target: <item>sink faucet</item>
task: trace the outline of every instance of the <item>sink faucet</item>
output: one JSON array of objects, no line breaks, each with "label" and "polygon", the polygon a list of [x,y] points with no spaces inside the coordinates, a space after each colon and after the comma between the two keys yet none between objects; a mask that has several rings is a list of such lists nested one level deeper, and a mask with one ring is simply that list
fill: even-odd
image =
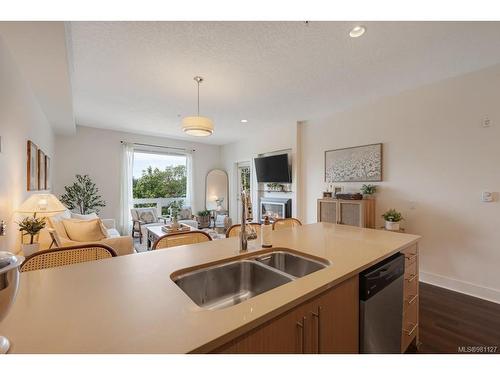
[{"label": "sink faucet", "polygon": [[247,206],[247,195],[245,190],[244,189],[241,193],[241,201],[242,207],[241,221],[240,236],[239,234],[240,240],[240,251],[243,252],[247,251],[248,241],[246,230]]}]

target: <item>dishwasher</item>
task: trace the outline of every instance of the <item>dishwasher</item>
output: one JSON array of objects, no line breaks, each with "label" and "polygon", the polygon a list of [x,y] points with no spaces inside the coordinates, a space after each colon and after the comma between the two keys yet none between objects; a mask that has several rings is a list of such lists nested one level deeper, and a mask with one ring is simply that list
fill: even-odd
[{"label": "dishwasher", "polygon": [[398,253],[360,273],[359,283],[360,291],[359,295],[360,301],[360,353],[400,353],[401,347],[403,304],[404,260],[404,254]]}]

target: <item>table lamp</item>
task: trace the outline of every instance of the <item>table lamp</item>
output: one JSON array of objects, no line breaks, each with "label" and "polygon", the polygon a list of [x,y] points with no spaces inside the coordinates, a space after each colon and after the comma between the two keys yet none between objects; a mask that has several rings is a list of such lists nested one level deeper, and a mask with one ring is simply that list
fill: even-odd
[{"label": "table lamp", "polygon": [[37,214],[44,214],[45,217],[48,214],[53,214],[66,211],[67,209],[58,199],[57,197],[52,194],[44,193],[39,194],[34,194],[24,201],[21,205],[16,211],[17,213],[32,214],[35,218]]}]

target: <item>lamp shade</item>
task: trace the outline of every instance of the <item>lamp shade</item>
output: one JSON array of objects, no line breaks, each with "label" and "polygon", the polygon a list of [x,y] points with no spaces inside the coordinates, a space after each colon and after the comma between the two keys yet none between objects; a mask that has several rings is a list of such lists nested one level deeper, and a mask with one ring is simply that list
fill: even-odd
[{"label": "lamp shade", "polygon": [[212,120],[206,117],[200,116],[189,116],[182,119],[182,130],[186,133],[193,136],[209,136],[213,134],[214,128]]},{"label": "lamp shade", "polygon": [[58,199],[57,197],[52,194],[33,194],[21,204],[21,206],[15,211],[19,213],[31,214],[35,214],[39,213],[48,214],[56,213],[66,211],[67,209]]}]

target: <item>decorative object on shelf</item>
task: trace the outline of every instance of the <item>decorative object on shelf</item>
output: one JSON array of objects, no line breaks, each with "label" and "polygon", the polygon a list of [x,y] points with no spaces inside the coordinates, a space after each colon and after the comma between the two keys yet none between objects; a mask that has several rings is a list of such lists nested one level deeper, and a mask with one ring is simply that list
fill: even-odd
[{"label": "decorative object on shelf", "polygon": [[363,196],[359,193],[342,193],[338,194],[334,194],[337,199],[351,200],[359,200],[363,199]]},{"label": "decorative object on shelf", "polygon": [[27,191],[33,191],[38,189],[38,146],[31,141],[27,140]]},{"label": "decorative object on shelf", "polygon": [[18,223],[19,227],[19,230],[22,234],[22,240],[25,236],[29,236],[29,242],[25,243],[23,239],[21,245],[23,253],[26,257],[38,251],[39,249],[39,244],[35,240],[41,230],[45,227],[46,224],[44,216],[39,218],[28,216]]},{"label": "decorative object on shelf", "polygon": [[199,95],[200,84],[204,80],[201,76],[196,76],[192,79],[196,80],[198,92],[197,99],[197,116],[192,116],[184,117],[182,120],[182,129],[186,134],[194,136],[209,136],[213,134],[214,128],[212,120],[206,117],[200,116]]},{"label": "decorative object on shelf", "polygon": [[98,214],[101,208],[105,207],[106,203],[99,194],[99,190],[88,174],[82,175],[76,174],[76,181],[70,186],[65,186],[64,188],[66,192],[61,197],[61,201],[71,210],[77,209],[80,214],[87,214],[94,213]]},{"label": "decorative object on shelf", "polygon": [[387,211],[381,216],[384,218],[385,222],[385,228],[388,230],[395,231],[399,231],[400,229],[400,221],[404,220],[400,212],[399,212],[394,209],[391,209]]},{"label": "decorative object on shelf", "polygon": [[267,188],[269,191],[276,192],[283,192],[285,191],[285,187],[283,184],[279,183],[269,183],[267,184]]},{"label": "decorative object on shelf", "polygon": [[323,192],[323,198],[333,198],[333,193],[329,191],[325,192]]},{"label": "decorative object on shelf", "polygon": [[203,210],[197,212],[199,227],[202,228],[206,228],[210,226],[210,211],[208,210]]},{"label": "decorative object on shelf", "polygon": [[[19,284],[19,269],[24,260],[24,257],[15,255],[7,252],[0,252],[0,282],[0,301],[3,301],[0,304],[0,323],[7,314],[16,296]],[[5,354],[8,352],[10,345],[9,341],[5,336],[0,336],[0,354]]]},{"label": "decorative object on shelf", "polygon": [[382,181],[382,143],[325,151],[325,182],[354,182],[377,181]]},{"label": "decorative object on shelf", "polygon": [[360,190],[361,190],[361,192],[364,196],[366,198],[371,198],[373,194],[375,194],[377,190],[377,186],[376,185],[368,184],[363,184]]}]

